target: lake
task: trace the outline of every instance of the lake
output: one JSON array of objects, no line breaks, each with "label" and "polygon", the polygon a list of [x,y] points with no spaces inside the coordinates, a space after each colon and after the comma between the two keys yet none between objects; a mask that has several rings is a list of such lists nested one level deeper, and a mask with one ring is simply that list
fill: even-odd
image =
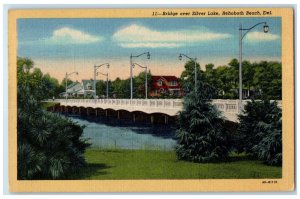
[{"label": "lake", "polygon": [[168,125],[135,124],[131,122],[126,121],[118,120],[114,118],[99,118],[83,116],[73,115],[72,116],[68,115],[68,118],[77,123],[85,126],[83,136],[84,138],[88,138],[92,148],[111,149],[134,149],[161,150],[168,151],[173,150],[176,144],[176,140],[174,139],[175,131],[174,126]]}]

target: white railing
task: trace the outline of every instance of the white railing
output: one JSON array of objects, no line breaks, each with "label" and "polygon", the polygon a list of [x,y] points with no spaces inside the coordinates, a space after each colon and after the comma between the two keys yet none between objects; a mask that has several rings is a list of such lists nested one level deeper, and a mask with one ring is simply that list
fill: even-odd
[{"label": "white railing", "polygon": [[[135,111],[139,111],[147,113],[162,113],[167,114],[173,116],[177,114],[178,112],[182,110],[182,99],[131,99],[133,100],[127,99],[66,99],[58,99],[53,102],[58,102],[64,106],[69,106],[86,107],[108,109],[120,110]],[[232,121],[237,121],[237,115],[239,112],[239,100],[215,99],[217,100],[212,100],[212,104],[213,104],[222,112],[226,118]],[[281,109],[282,105],[282,102],[278,100],[278,105]],[[243,100],[244,105],[251,100]],[[48,101],[53,101],[52,99]]]},{"label": "white railing", "polygon": [[64,104],[73,105],[79,105],[77,104],[83,105],[81,104],[96,106],[94,105],[101,107],[101,105],[108,106],[127,106],[142,107],[146,107],[167,108],[182,108],[182,100],[180,99],[146,99],[148,100],[142,99],[132,99],[134,100],[126,99],[66,99],[57,99],[53,101],[55,102],[59,102]]}]

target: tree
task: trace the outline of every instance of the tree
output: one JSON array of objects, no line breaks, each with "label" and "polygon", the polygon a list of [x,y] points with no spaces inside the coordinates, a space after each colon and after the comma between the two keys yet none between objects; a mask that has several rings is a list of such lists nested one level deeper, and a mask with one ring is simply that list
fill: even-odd
[{"label": "tree", "polygon": [[281,100],[282,96],[282,68],[281,63],[275,62],[269,62],[263,61],[258,64],[255,63],[256,67],[256,71],[254,77],[254,85],[255,83],[257,89],[261,92],[259,97],[264,99],[277,100]]},{"label": "tree", "polygon": [[85,150],[89,145],[86,141],[82,139],[83,127],[76,124],[70,120],[60,115],[48,112],[41,108],[41,101],[52,88],[48,88],[48,82],[52,85],[50,76],[44,77],[40,70],[32,67],[23,70],[22,66],[25,61],[33,63],[33,61],[21,60],[24,58],[18,58],[18,72],[17,77],[18,81],[17,88],[17,144],[17,174],[19,180],[42,179],[65,179],[67,175],[78,170],[85,165],[85,160],[83,155]]},{"label": "tree", "polygon": [[230,70],[228,74],[226,75],[229,75],[231,79],[232,83],[233,82],[235,83],[233,84],[235,89],[238,89],[239,75],[239,64],[238,60],[234,58],[234,59],[231,60],[228,64],[230,68]]},{"label": "tree", "polygon": [[[65,89],[66,83],[66,78],[64,78],[61,83],[61,87],[62,85]],[[69,85],[73,83],[73,81],[72,80],[68,78],[67,81],[67,85]]]},{"label": "tree", "polygon": [[[32,60],[28,58],[23,58],[17,57],[17,68],[18,74],[28,74],[31,68],[32,69],[34,65],[34,64],[33,60]],[[21,76],[20,77],[21,79]]]},{"label": "tree", "polygon": [[[280,100],[282,96],[282,74],[281,63],[276,62],[272,62],[262,61],[258,63],[252,63],[246,60],[242,63],[243,90],[248,90],[248,97],[254,99],[261,99]],[[213,98],[238,99],[239,81],[239,63],[237,59],[232,59],[227,65],[221,66],[214,68],[214,64],[206,64],[206,69],[203,76],[200,77],[200,81],[202,81],[212,85],[215,89],[215,94],[216,94]],[[190,81],[185,83],[192,87],[192,78]],[[189,73],[192,73],[192,65],[189,65]],[[184,85],[184,79],[181,78],[183,82]],[[187,76],[183,76],[187,79]]]},{"label": "tree", "polygon": [[[134,86],[134,97],[137,98],[145,98],[145,83],[146,73],[144,72],[140,72],[138,75],[133,78]],[[148,92],[150,91],[151,81],[151,75],[150,70],[147,74],[147,88]]]},{"label": "tree", "polygon": [[112,82],[112,92],[115,96],[117,98],[127,99],[130,98],[130,79],[122,80],[120,78],[116,78],[116,80]]},{"label": "tree", "polygon": [[53,78],[48,74],[47,74],[43,76],[43,80],[42,81],[43,85],[45,88],[45,89],[49,91],[47,94],[47,98],[50,98],[54,96],[55,97],[59,96],[60,92],[61,94],[60,87],[59,83],[57,79]]},{"label": "tree", "polygon": [[[195,84],[195,62],[190,60],[184,65],[185,69],[183,72],[182,72],[179,80],[182,87],[185,93],[188,93],[194,90]],[[202,81],[203,81],[202,76],[201,74],[203,73],[200,68],[200,67],[199,63],[196,63],[196,64],[197,82]]]},{"label": "tree", "polygon": [[245,60],[242,65],[243,69],[242,71],[243,75],[243,87],[245,87],[248,91],[248,96],[250,96],[250,92],[251,88],[252,87],[254,86],[253,81],[255,73],[254,67],[253,66],[250,62]]},{"label": "tree", "polygon": [[268,99],[263,101],[253,101],[246,104],[244,112],[239,117],[240,124],[238,128],[237,134],[238,138],[237,137],[238,142],[236,145],[239,152],[245,151],[248,155],[258,158],[264,161],[268,164],[275,165],[281,165],[282,149],[282,134],[281,109],[278,107],[276,102],[270,102]]},{"label": "tree", "polygon": [[96,87],[96,95],[100,97],[102,96],[106,96],[106,89],[107,85],[106,81],[99,80],[98,82],[97,80]]},{"label": "tree", "polygon": [[230,147],[230,140],[228,132],[224,127],[224,120],[215,106],[211,104],[212,89],[209,85],[202,82],[199,82],[197,90],[202,92],[197,92],[193,91],[185,96],[183,103],[183,111],[179,112],[178,127],[176,134],[177,141],[176,154],[178,159],[196,162],[212,162],[225,160],[227,159]]},{"label": "tree", "polygon": [[221,97],[223,92],[222,85],[221,81],[217,75],[217,70],[214,69],[214,64],[210,63],[205,66],[206,69],[204,73],[202,81],[205,82],[210,85],[213,89],[213,94],[212,98],[219,98],[220,95]]},{"label": "tree", "polygon": [[17,68],[18,84],[23,84],[28,86],[35,98],[35,99],[40,100],[52,98],[54,96],[58,96],[61,91],[60,89],[60,85],[58,84],[58,80],[52,77],[48,74],[44,75],[40,69],[34,67],[34,62],[28,58],[22,58],[18,57],[17,62]]}]

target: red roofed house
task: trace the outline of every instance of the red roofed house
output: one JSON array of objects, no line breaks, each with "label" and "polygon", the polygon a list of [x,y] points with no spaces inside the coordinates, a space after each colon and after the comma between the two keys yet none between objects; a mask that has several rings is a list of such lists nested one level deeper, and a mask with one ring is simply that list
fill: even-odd
[{"label": "red roofed house", "polygon": [[179,96],[183,96],[183,91],[179,82],[179,80],[177,77],[173,76],[152,76],[152,83],[151,87],[150,96],[154,97],[156,96],[160,96],[163,94],[168,93],[171,95]]}]

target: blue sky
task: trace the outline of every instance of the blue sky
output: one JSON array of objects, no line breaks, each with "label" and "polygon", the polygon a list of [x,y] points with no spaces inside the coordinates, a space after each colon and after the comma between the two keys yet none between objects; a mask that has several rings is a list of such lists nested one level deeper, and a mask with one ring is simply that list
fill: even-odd
[{"label": "blue sky", "polygon": [[[37,67],[61,79],[62,75],[56,70],[60,67],[61,70],[81,70],[85,78],[91,77],[91,72],[86,72],[86,67],[105,62],[112,62],[114,67],[112,78],[117,76],[124,77],[128,76],[127,71],[129,67],[129,57],[131,53],[135,54],[139,54],[143,52],[150,51],[151,55],[151,59],[146,63],[142,57],[137,60],[144,64],[148,64],[154,73],[173,73],[169,71],[174,69],[174,75],[179,75],[184,63],[178,60],[178,53],[184,53],[192,57],[197,57],[202,67],[208,63],[213,63],[217,66],[226,64],[233,58],[238,58],[238,48],[239,24],[242,23],[244,28],[248,28],[259,22],[266,21],[270,27],[270,31],[266,34],[262,32],[262,26],[257,27],[247,34],[243,41],[244,59],[255,61],[264,60],[281,60],[281,18],[137,18],[128,18],[124,19],[115,18],[99,19],[18,19],[18,56],[32,58],[35,62]],[[126,75],[121,71],[126,69]]]}]

